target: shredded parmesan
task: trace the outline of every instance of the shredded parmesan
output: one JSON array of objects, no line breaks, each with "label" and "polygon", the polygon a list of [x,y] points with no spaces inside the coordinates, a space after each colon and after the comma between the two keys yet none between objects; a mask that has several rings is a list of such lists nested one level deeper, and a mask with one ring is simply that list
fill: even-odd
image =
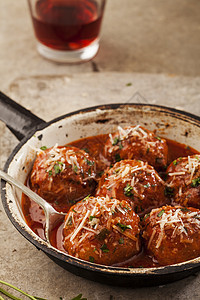
[{"label": "shredded parmesan", "polygon": [[[173,238],[177,236],[178,235],[182,239],[183,239],[183,235],[187,237],[187,241],[189,239],[187,230],[193,228],[200,229],[200,219],[194,217],[198,216],[198,212],[197,212],[188,211],[184,212],[180,209],[182,208],[178,208],[174,211],[173,209],[164,211],[161,216],[162,217],[156,218],[155,226],[158,224],[160,228],[157,240],[156,241],[156,248],[159,248],[165,235],[165,230],[170,229],[168,228],[173,229],[173,231],[171,237]],[[154,228],[148,243],[148,248],[149,248],[156,233],[156,230],[154,226]],[[156,213],[160,210],[156,209]]]},{"label": "shredded parmesan", "polygon": [[178,167],[179,171],[171,172],[168,173],[169,176],[174,178],[168,183],[169,186],[173,186],[174,185],[174,181],[176,178],[176,176],[186,176],[185,179],[186,184],[190,185],[189,184],[193,181],[192,180],[196,171],[200,169],[200,155],[191,156],[188,156],[186,159],[179,163]]},{"label": "shredded parmesan", "polygon": [[84,224],[86,220],[90,214],[90,211],[87,211],[87,212],[83,219],[79,225],[74,232],[70,239],[71,243],[73,240],[79,232],[83,227]]},{"label": "shredded parmesan", "polygon": [[[109,230],[109,231],[113,228],[118,231],[132,240],[136,242],[139,239],[133,235],[129,230],[122,231],[118,226],[114,225],[113,213],[117,212],[121,213],[121,218],[119,214],[115,222],[121,222],[122,218],[126,215],[127,211],[120,206],[121,202],[116,199],[111,199],[107,196],[105,197],[91,197],[84,200],[84,204],[80,205],[81,209],[80,212],[78,208],[78,204],[76,209],[75,207],[75,212],[70,211],[65,221],[64,226],[67,230],[67,227],[73,225],[73,227],[68,227],[74,229],[65,237],[65,241],[68,240],[74,245],[80,245],[82,241],[86,238],[90,238],[93,234],[97,235],[101,234],[102,230]],[[102,224],[101,218],[106,222]]]}]

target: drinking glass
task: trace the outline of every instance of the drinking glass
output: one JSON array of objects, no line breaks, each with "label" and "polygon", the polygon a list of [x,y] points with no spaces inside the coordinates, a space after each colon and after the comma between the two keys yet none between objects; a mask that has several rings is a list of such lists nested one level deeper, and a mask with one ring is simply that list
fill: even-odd
[{"label": "drinking glass", "polygon": [[72,63],[86,61],[90,60],[96,55],[99,48],[99,36],[106,0],[28,0],[34,30],[37,41],[37,49],[40,54],[46,58],[59,62],[65,62]]}]

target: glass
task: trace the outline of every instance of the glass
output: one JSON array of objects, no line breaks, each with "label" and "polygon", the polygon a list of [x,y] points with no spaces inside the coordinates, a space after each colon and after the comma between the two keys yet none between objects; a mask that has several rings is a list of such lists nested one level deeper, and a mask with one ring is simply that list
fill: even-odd
[{"label": "glass", "polygon": [[99,48],[99,36],[104,9],[106,0],[28,0],[30,10],[35,34],[37,41],[37,49],[40,54],[46,58],[59,62],[67,62],[72,63],[86,61],[90,60],[96,55]]}]

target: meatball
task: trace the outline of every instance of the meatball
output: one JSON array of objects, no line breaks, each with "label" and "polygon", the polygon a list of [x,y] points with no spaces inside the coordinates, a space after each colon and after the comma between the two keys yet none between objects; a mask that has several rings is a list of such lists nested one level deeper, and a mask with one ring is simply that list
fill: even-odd
[{"label": "meatball", "polygon": [[94,192],[96,186],[95,175],[95,162],[86,152],[75,147],[59,147],[56,145],[53,147],[39,152],[34,163],[31,174],[30,179],[31,188],[38,194],[53,205],[55,209],[66,212],[75,202]]},{"label": "meatball", "polygon": [[153,132],[148,130],[144,128],[139,125],[135,126],[124,127],[124,129],[118,126],[118,131],[112,134],[110,134],[104,148],[104,155],[112,164],[122,159],[139,159],[145,161],[149,164],[153,166],[157,169],[163,169],[167,164],[168,148],[167,144],[165,140],[158,137]]},{"label": "meatball", "polygon": [[200,209],[200,155],[195,154],[191,156],[179,158],[171,163],[167,169],[167,182],[169,194],[172,198],[173,202],[182,206],[190,206],[195,207]]},{"label": "meatball", "polygon": [[99,182],[97,190],[96,195],[101,196],[107,196],[128,201],[131,206],[136,213],[144,213],[155,207],[162,206],[160,205],[166,204],[165,189],[165,184],[153,167],[149,165],[145,162],[136,160],[124,160],[114,164],[114,166],[106,171]]},{"label": "meatball", "polygon": [[166,265],[178,263],[192,259],[198,257],[200,254],[200,210],[193,208],[189,207],[189,208],[177,206],[164,206],[161,208],[153,209],[150,214],[145,216],[144,221],[144,227],[143,236],[147,250],[150,255],[154,257],[160,265]]},{"label": "meatball", "polygon": [[140,251],[140,230],[139,225],[140,219],[138,215],[134,213],[127,201],[120,201],[115,199],[111,199],[108,197],[87,197],[83,200],[78,202],[71,208],[66,216],[63,230],[64,240],[64,247],[69,254],[81,259],[99,264],[110,265],[124,261],[136,254]]}]

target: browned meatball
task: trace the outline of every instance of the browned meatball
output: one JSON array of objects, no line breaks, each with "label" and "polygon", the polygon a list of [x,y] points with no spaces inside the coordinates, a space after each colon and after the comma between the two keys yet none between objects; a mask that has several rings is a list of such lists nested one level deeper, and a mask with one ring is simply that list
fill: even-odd
[{"label": "browned meatball", "polygon": [[143,235],[148,253],[156,259],[160,265],[166,265],[173,264],[189,260],[199,256],[200,254],[200,210],[193,208],[189,208],[177,206],[176,207],[168,206],[164,206],[161,208],[153,209],[150,214],[145,216],[144,221],[145,228],[143,234]]},{"label": "browned meatball", "polygon": [[89,194],[93,193],[96,186],[95,177],[95,162],[86,152],[75,147],[58,147],[57,145],[53,147],[40,152],[37,156],[33,166],[30,178],[31,184],[31,188],[47,201],[51,203],[57,210],[66,211],[78,200],[82,199]]},{"label": "browned meatball", "polygon": [[149,164],[153,166],[157,169],[162,169],[167,165],[168,147],[166,141],[156,136],[153,132],[148,130],[144,128],[139,125],[135,126],[131,126],[123,128],[118,125],[118,131],[112,134],[109,134],[109,137],[105,145],[104,152],[105,157],[113,163],[118,161],[122,159],[139,159],[145,161]]},{"label": "browned meatball", "polygon": [[127,201],[121,201],[107,197],[87,197],[87,198],[77,203],[71,208],[66,216],[63,233],[64,235],[64,247],[69,254],[81,259],[99,264],[110,265],[124,261],[136,254],[140,251],[140,239],[139,216],[135,214]]},{"label": "browned meatball", "polygon": [[111,168],[106,171],[99,182],[96,195],[103,196],[107,195],[110,197],[116,198],[120,200],[124,199],[128,201],[136,213],[144,213],[155,207],[162,206],[160,205],[166,204],[165,189],[165,184],[153,167],[142,161],[132,160],[125,160],[118,162]]},{"label": "browned meatball", "polygon": [[179,158],[170,164],[167,170],[167,175],[168,173],[167,180],[168,190],[174,202],[180,205],[185,206],[190,206],[200,208],[200,155],[195,154],[191,156]]}]

